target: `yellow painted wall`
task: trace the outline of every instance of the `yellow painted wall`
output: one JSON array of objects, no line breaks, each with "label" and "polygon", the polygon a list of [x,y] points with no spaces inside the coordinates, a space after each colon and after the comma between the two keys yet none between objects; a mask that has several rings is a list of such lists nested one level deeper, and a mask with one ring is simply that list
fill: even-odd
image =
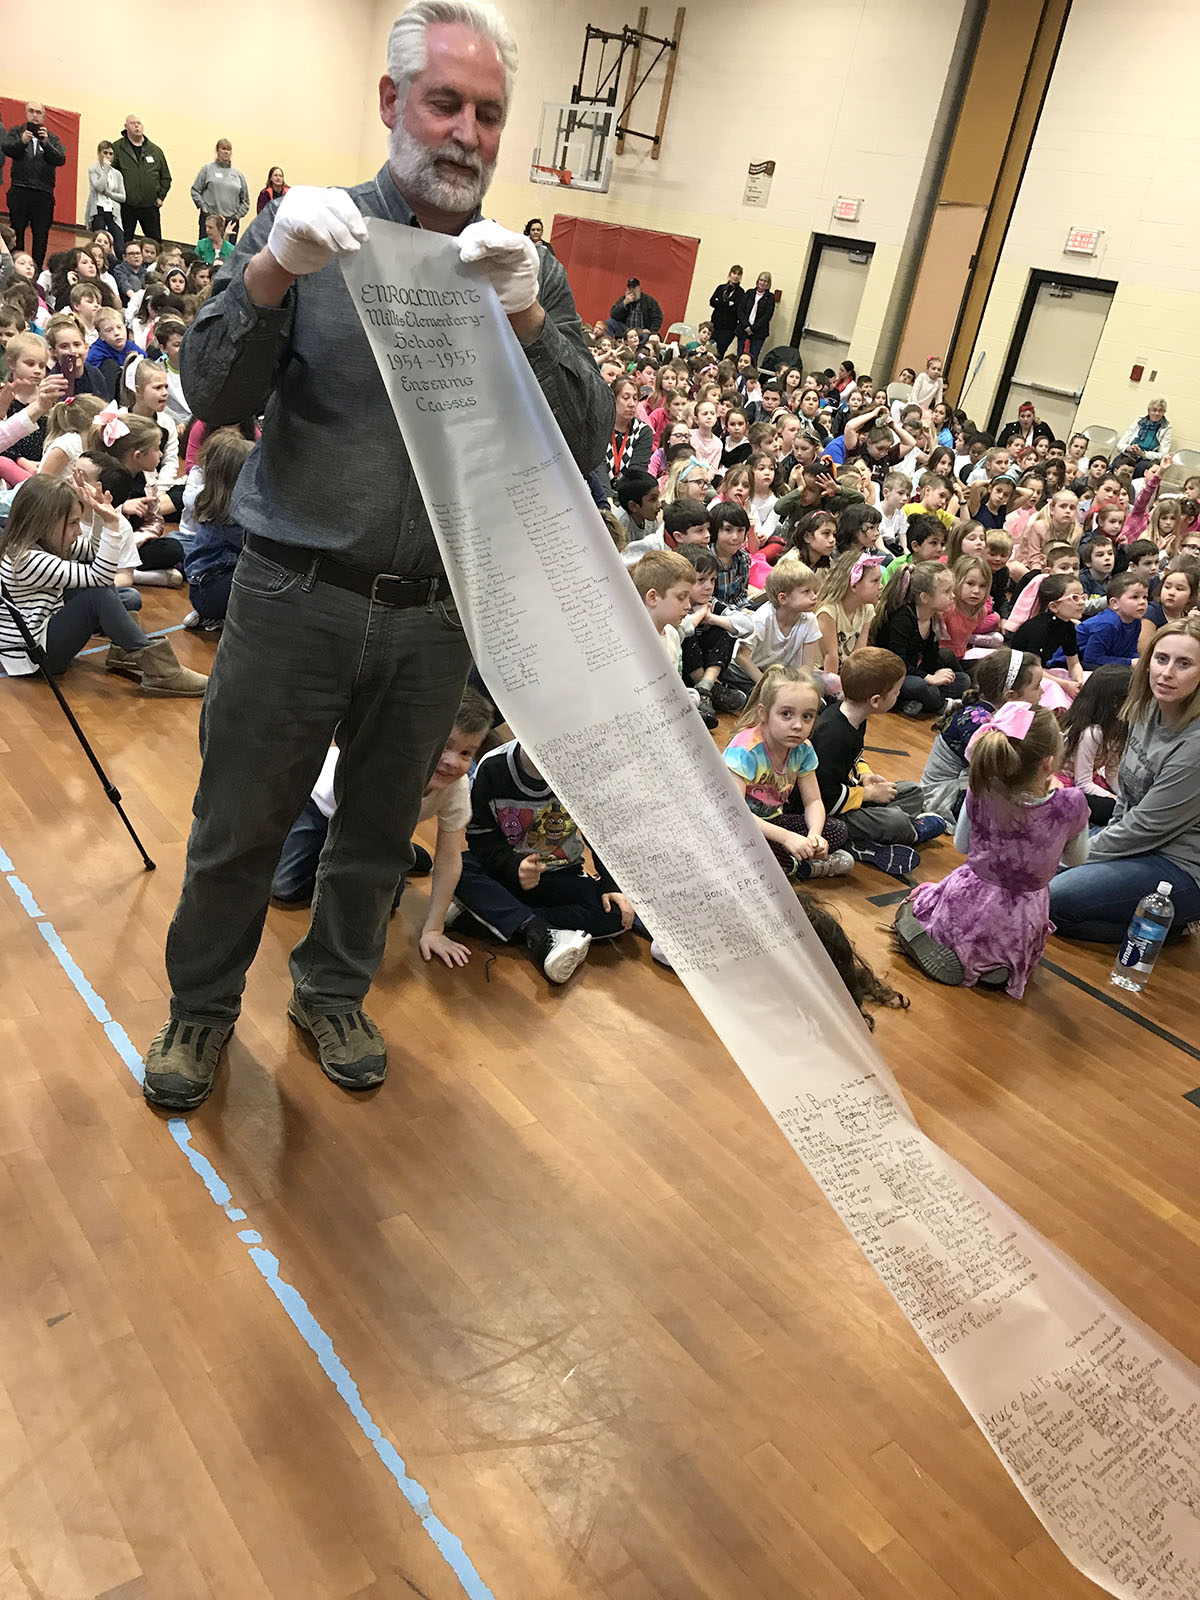
[{"label": "yellow painted wall", "polygon": [[[550,222],[554,211],[698,237],[700,246],[686,318],[694,324],[708,316],[708,296],[735,260],[744,266],[748,283],[767,269],[781,293],[770,342],[789,342],[812,236],[815,231],[872,241],[876,248],[850,355],[863,371],[871,368],[937,109],[938,93],[905,96],[901,115],[885,114],[901,82],[941,83],[962,15],[962,0],[908,0],[902,9],[886,0],[839,0],[835,27],[822,0],[758,0],[751,17],[736,22],[717,0],[693,0],[688,6],[661,159],[652,161],[648,146],[633,140],[617,162],[607,196],[529,183],[529,171],[544,100],[567,100],[578,69],[585,22],[615,30],[635,19],[637,8],[619,0],[502,0],[521,49],[521,66],[487,212],[517,229],[535,214]],[[769,159],[778,162],[767,208],[745,207],[742,200],[748,164]],[[394,7],[376,3],[372,57],[363,92],[373,92]],[[630,118],[634,127],[654,129],[662,68],[649,81]],[[675,0],[650,0],[647,31],[669,33],[675,14]],[[360,165],[374,166],[383,158],[383,132],[365,121]],[[834,224],[831,209],[839,194],[863,199],[861,223]]]},{"label": "yellow painted wall", "polygon": [[290,182],[352,183],[375,169],[359,167],[364,115],[375,110],[363,100],[363,64],[373,48],[374,9],[368,0],[286,0],[258,0],[211,13],[175,36],[170,28],[143,28],[136,47],[131,32],[117,28],[119,62],[106,68],[98,40],[108,27],[89,0],[58,0],[52,25],[38,31],[37,48],[9,60],[9,92],[81,113],[79,220],[87,198],[86,170],[100,138],[117,138],[128,113],[141,115],[148,136],[164,150],[174,181],[163,210],[164,234],[186,241],[195,238],[197,213],[190,199],[191,182],[222,136],[233,140],[235,164],[247,175],[252,205],[271,165],[282,164]]},{"label": "yellow painted wall", "polygon": [[[1114,280],[1119,286],[1077,415],[1078,425],[1103,424],[1122,430],[1158,395],[1166,396],[1176,447],[1200,448],[1200,256],[1196,247],[1195,218],[1200,199],[1200,144],[1187,87],[1200,69],[1200,43],[1193,0],[1143,0],[1132,28],[1127,7],[1112,0],[1073,5],[972,361],[986,349],[986,363],[965,404],[972,417],[986,419],[1031,267]],[[1066,255],[1062,245],[1071,226],[1103,229],[1102,249],[1095,259]],[[1128,376],[1134,363],[1145,365],[1146,379],[1134,384]],[[1107,80],[1121,85],[1116,93],[1088,91]]]}]

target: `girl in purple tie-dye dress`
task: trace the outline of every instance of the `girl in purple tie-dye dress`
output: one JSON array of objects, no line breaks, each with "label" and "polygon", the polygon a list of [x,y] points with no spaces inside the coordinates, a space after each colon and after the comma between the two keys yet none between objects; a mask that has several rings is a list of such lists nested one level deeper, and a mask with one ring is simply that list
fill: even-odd
[{"label": "girl in purple tie-dye dress", "polygon": [[1000,707],[969,743],[969,788],[955,835],[956,846],[968,856],[967,863],[940,883],[921,886],[897,911],[895,930],[900,945],[926,975],[942,983],[1006,988],[1011,997],[1020,998],[1051,931],[1048,886],[1061,862],[1081,865],[1087,854],[1089,813],[1086,794],[1076,788],[1051,788],[1052,777],[1062,759],[1063,739],[1052,712],[1016,700]]}]

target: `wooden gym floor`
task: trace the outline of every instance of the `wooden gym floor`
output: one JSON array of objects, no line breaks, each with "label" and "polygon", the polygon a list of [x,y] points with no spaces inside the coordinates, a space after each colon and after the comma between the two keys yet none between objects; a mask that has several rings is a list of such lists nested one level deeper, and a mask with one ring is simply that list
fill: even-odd
[{"label": "wooden gym floor", "polygon": [[[163,938],[178,888],[195,779],[197,704],[148,701],[103,672],[101,652],[75,665],[63,683],[159,867],[146,875],[44,684],[0,683],[0,957],[0,1588],[2,1600],[220,1600],[485,1596],[503,1600],[1068,1600],[1100,1593],[1061,1558],[677,981],[634,938],[596,952],[566,990],[551,990],[518,953],[477,954],[463,974],[422,965],[413,942],[426,885],[414,884],[397,919],[371,1006],[393,1044],[392,1076],[380,1093],[354,1100],[327,1082],[284,1018],[287,955],[304,915],[273,911],[215,1097],[184,1126],[149,1113],[121,1053],[123,1028],[140,1051],[164,1018]],[[1200,1109],[1183,1097],[1200,1083],[1194,940],[1166,954],[1147,996],[1113,1007],[1106,953],[1052,942],[1024,1003],[930,986],[889,955],[890,880],[862,867],[824,892],[863,950],[913,998],[910,1012],[879,1012],[877,1038],[927,1131],[1183,1352],[1199,1357]],[[889,716],[869,731],[882,772],[919,776],[929,730]],[[180,620],[184,596],[151,590],[144,613],[151,626]],[[947,842],[927,848],[922,875],[942,876],[958,859]],[[183,660],[205,667],[213,640],[173,634]]]}]

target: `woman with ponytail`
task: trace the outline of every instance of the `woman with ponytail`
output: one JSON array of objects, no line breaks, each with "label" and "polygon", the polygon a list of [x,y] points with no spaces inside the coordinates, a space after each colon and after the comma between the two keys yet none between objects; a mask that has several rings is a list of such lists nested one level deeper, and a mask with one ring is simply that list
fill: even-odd
[{"label": "woman with ponytail", "polygon": [[955,844],[968,861],[940,883],[920,886],[897,910],[894,932],[901,947],[926,976],[944,984],[1001,988],[1019,999],[1053,929],[1049,914],[1049,885],[1062,859],[1069,866],[1081,865],[1087,857],[1089,813],[1086,794],[1076,788],[1054,788],[1052,780],[1063,759],[1063,737],[1053,713],[1015,698],[1000,706],[970,740],[968,790],[955,833]]}]

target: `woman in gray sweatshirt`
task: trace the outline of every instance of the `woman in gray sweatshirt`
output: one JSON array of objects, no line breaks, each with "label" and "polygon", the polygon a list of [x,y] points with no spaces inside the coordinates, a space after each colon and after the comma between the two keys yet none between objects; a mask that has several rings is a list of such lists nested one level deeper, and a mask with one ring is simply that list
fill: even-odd
[{"label": "woman in gray sweatshirt", "polygon": [[216,159],[204,165],[197,174],[191,189],[191,197],[199,212],[199,237],[204,237],[206,216],[216,215],[233,220],[232,237],[237,238],[237,223],[248,213],[250,202],[247,181],[244,174],[232,164],[232,147],[230,141],[223,139],[217,142],[215,149]]},{"label": "woman in gray sweatshirt", "polygon": [[1176,913],[1173,935],[1200,918],[1200,618],[1191,617],[1161,626],[1141,653],[1122,712],[1129,730],[1119,770],[1120,796],[1111,822],[1092,836],[1088,864],[1059,874],[1050,885],[1050,915],[1062,937],[1118,944],[1141,897],[1162,882],[1170,882]]}]

